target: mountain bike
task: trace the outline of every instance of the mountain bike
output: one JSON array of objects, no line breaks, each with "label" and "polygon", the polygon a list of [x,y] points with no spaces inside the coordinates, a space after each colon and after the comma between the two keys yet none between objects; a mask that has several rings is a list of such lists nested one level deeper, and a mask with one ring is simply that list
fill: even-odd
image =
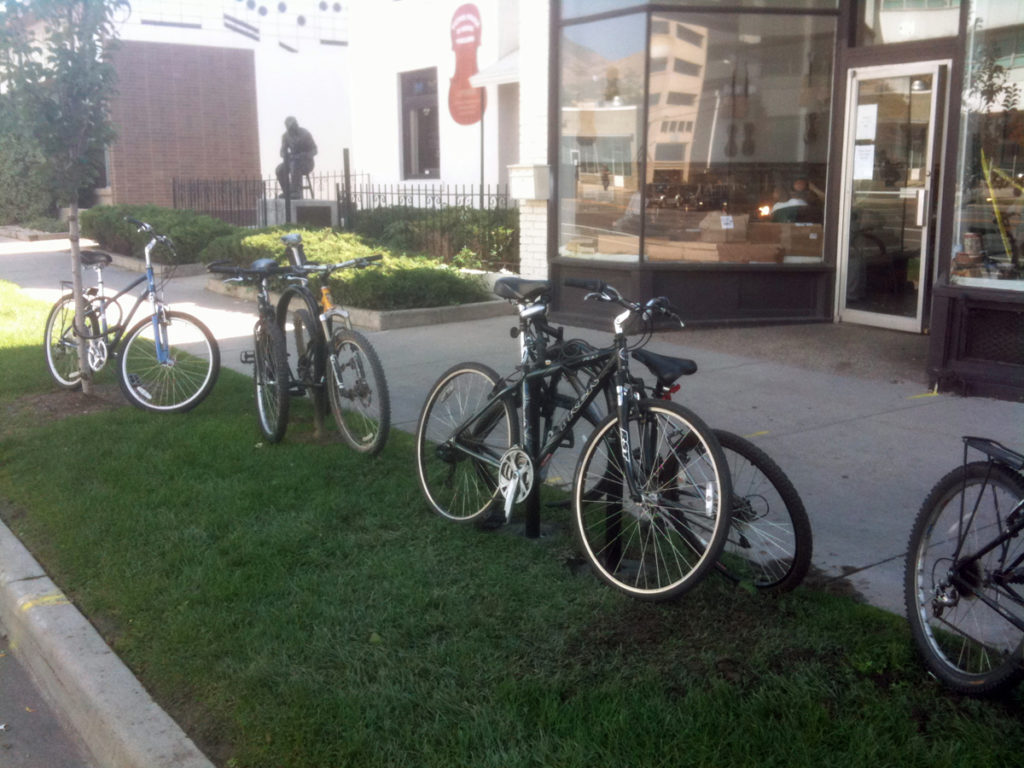
[{"label": "mountain bike", "polygon": [[[803,502],[789,478],[772,458],[750,441],[729,431],[714,429],[727,461],[732,487],[732,519],[724,552],[714,568],[736,584],[749,584],[765,594],[791,591],[803,581],[810,567],[813,544],[811,526]],[[547,322],[548,294],[543,294],[519,306],[520,324],[516,331],[523,361],[543,358],[572,360],[599,351],[583,339],[564,340],[564,329]],[[630,352],[632,358],[646,367],[656,382],[649,388],[639,376],[632,376],[634,397],[668,400],[681,388],[676,381],[697,371],[697,364],[692,360],[660,355],[643,348],[641,339],[641,347]],[[543,381],[540,397],[541,435],[548,434],[565,416],[573,401],[566,386],[578,397],[586,390],[583,378],[597,374],[592,364],[562,369]],[[604,413],[614,409],[614,391],[605,390],[605,402],[584,411],[574,433],[569,434],[544,466],[546,485],[565,487],[570,483],[578,451],[574,451],[594,429]],[[513,299],[502,280],[494,288],[498,296]]]},{"label": "mountain bike", "polygon": [[[679,596],[697,584],[723,548],[729,521],[731,492],[727,466],[715,435],[694,413],[674,403],[634,398],[628,364],[630,347],[624,327],[629,320],[658,314],[677,316],[665,298],[643,303],[628,301],[607,283],[569,280],[566,285],[588,290],[590,299],[618,304],[624,311],[613,320],[613,346],[575,358],[532,355],[504,380],[485,366],[474,363],[457,364],[442,375],[427,396],[417,428],[417,463],[420,485],[433,510],[448,519],[463,522],[485,519],[499,506],[508,521],[515,503],[527,499],[547,462],[601,393],[614,384],[615,408],[596,427],[581,451],[570,494],[576,532],[585,555],[602,581],[634,597],[657,600]],[[536,398],[543,382],[570,370],[582,371],[592,367],[583,393],[571,400],[563,418],[545,435],[539,435]],[[542,315],[543,307],[536,300],[549,290],[547,282],[504,278],[495,292],[522,304],[521,318]]]},{"label": "mountain bike", "polygon": [[[906,608],[915,645],[930,672],[951,690],[970,695],[994,694],[1013,686],[1024,677],[1024,536],[1024,455],[984,437],[965,437],[962,465],[944,476],[927,495],[913,526],[908,545],[905,575]],[[981,460],[969,461],[971,449],[982,454]]]},{"label": "mountain bike", "polygon": [[[75,295],[67,292],[52,306],[45,325],[45,355],[48,368],[57,384],[72,391],[81,387],[81,374],[78,351],[80,342],[86,344],[88,365],[92,372],[99,372],[111,358],[116,359],[119,386],[129,402],[142,409],[160,412],[185,412],[197,406],[211,391],[219,374],[220,356],[218,344],[206,326],[194,316],[169,309],[160,296],[151,257],[152,249],[160,244],[174,252],[171,238],[156,233],[148,223],[125,218],[150,237],[145,249],[145,273],[118,293],[108,297],[105,290],[102,270],[112,262],[111,256],[105,252],[85,250],[81,254],[82,266],[96,272],[96,284],[85,289],[84,336],[78,336],[75,327]],[[123,312],[120,300],[141,284],[143,288],[128,313]],[[136,311],[148,300],[148,315],[132,326]],[[70,284],[62,280],[62,290],[70,290]]]},{"label": "mountain bike", "polygon": [[[369,267],[383,258],[380,254],[328,265],[309,263],[306,258],[300,233],[289,233],[281,238],[286,247],[286,258],[291,266],[277,306],[277,320],[285,332],[289,360],[294,364],[293,393],[308,393],[319,416],[326,412],[328,402],[341,436],[348,445],[357,451],[375,455],[383,449],[390,431],[390,396],[382,364],[373,346],[363,334],[353,328],[348,310],[334,303],[327,278],[337,270]],[[309,277],[319,277],[318,297],[309,287]]]},{"label": "mountain bike", "polygon": [[[267,442],[279,442],[286,432],[291,398],[310,395],[316,408],[323,408],[325,390],[343,439],[354,449],[371,454],[379,453],[386,441],[390,423],[390,402],[381,363],[366,337],[351,328],[347,311],[332,304],[325,278],[339,269],[368,267],[381,256],[354,259],[334,264],[307,264],[301,252],[301,237],[296,234],[283,238],[288,246],[289,265],[279,265],[274,258],[259,259],[247,268],[220,261],[207,266],[210,272],[231,275],[225,282],[255,282],[259,320],[254,329],[254,351],[243,353],[242,362],[253,365],[259,428]],[[308,275],[321,275],[325,282],[319,304],[308,288]],[[287,283],[275,307],[271,299],[271,283],[277,279]]]}]

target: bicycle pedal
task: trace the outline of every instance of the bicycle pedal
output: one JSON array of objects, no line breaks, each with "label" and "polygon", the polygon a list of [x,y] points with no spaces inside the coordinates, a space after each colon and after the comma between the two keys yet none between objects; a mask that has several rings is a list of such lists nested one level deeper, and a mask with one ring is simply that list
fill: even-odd
[{"label": "bicycle pedal", "polygon": [[300,383],[293,382],[289,385],[288,390],[290,396],[296,397],[300,397],[305,395],[307,390],[306,390],[305,386]]},{"label": "bicycle pedal", "polygon": [[255,354],[253,350],[245,350],[240,353],[240,362],[243,364],[255,364]]}]

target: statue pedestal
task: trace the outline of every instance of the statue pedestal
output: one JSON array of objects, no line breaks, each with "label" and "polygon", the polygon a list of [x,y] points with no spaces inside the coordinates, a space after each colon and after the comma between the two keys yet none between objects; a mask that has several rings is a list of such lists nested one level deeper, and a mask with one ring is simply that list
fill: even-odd
[{"label": "statue pedestal", "polygon": [[[335,228],[339,228],[338,202],[330,200],[294,199],[290,201],[292,223]],[[260,226],[274,226],[286,224],[286,207],[284,198],[265,199],[261,206]]]}]

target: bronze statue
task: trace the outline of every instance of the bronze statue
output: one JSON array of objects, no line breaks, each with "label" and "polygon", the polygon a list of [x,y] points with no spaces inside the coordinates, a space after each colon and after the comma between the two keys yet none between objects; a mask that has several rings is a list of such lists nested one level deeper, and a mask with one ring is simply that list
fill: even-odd
[{"label": "bronze statue", "polygon": [[282,190],[282,196],[289,190],[291,199],[300,199],[302,195],[302,177],[310,173],[314,167],[314,157],[317,153],[317,146],[310,132],[300,126],[295,118],[290,116],[285,119],[286,132],[283,134],[280,153],[284,161],[276,167],[276,175]]}]

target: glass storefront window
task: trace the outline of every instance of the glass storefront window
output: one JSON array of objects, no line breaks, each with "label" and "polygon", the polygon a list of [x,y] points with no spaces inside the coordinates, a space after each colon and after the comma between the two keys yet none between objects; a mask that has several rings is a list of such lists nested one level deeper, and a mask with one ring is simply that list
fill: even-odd
[{"label": "glass storefront window", "polygon": [[1024,290],[1024,110],[1024,11],[1019,5],[1015,12],[1007,13],[1006,4],[993,0],[976,0],[969,31],[961,126],[958,202],[954,225],[954,245],[950,269],[951,283],[1003,289]]},{"label": "glass storefront window", "polygon": [[[833,16],[689,13],[656,13],[650,20],[649,80],[644,90],[644,27],[633,31],[626,51],[621,18],[564,28],[562,72],[561,255],[625,261],[639,261],[642,235],[645,261],[806,263],[821,261],[835,25]],[[619,104],[598,94],[608,70],[617,71]],[[596,42],[611,34],[619,50],[601,49]],[[585,121],[594,127],[595,139],[586,145]],[[591,102],[580,100],[586,85]],[[583,104],[601,103],[596,112]],[[641,107],[647,101],[646,123]]]},{"label": "glass storefront window", "polygon": [[958,35],[961,0],[861,0],[858,5],[857,45],[869,46],[957,36]]},{"label": "glass storefront window", "polygon": [[642,151],[646,18],[642,13],[623,17],[568,27],[563,30],[559,158],[560,250],[563,254],[593,258],[599,253],[599,237],[623,237],[622,251],[609,246],[600,251],[615,259],[637,260],[638,248],[636,237],[641,210],[638,154]]},{"label": "glass storefront window", "polygon": [[[739,7],[781,9],[821,9],[832,10],[838,7],[839,0],[660,0],[657,5],[667,5],[733,8]],[[562,19],[570,19],[588,16],[604,12],[629,8],[634,9],[643,5],[642,0],[562,0]],[[924,0],[907,0],[907,2],[924,2]],[[953,0],[938,0],[945,3]],[[933,3],[937,0],[927,0]]]}]

